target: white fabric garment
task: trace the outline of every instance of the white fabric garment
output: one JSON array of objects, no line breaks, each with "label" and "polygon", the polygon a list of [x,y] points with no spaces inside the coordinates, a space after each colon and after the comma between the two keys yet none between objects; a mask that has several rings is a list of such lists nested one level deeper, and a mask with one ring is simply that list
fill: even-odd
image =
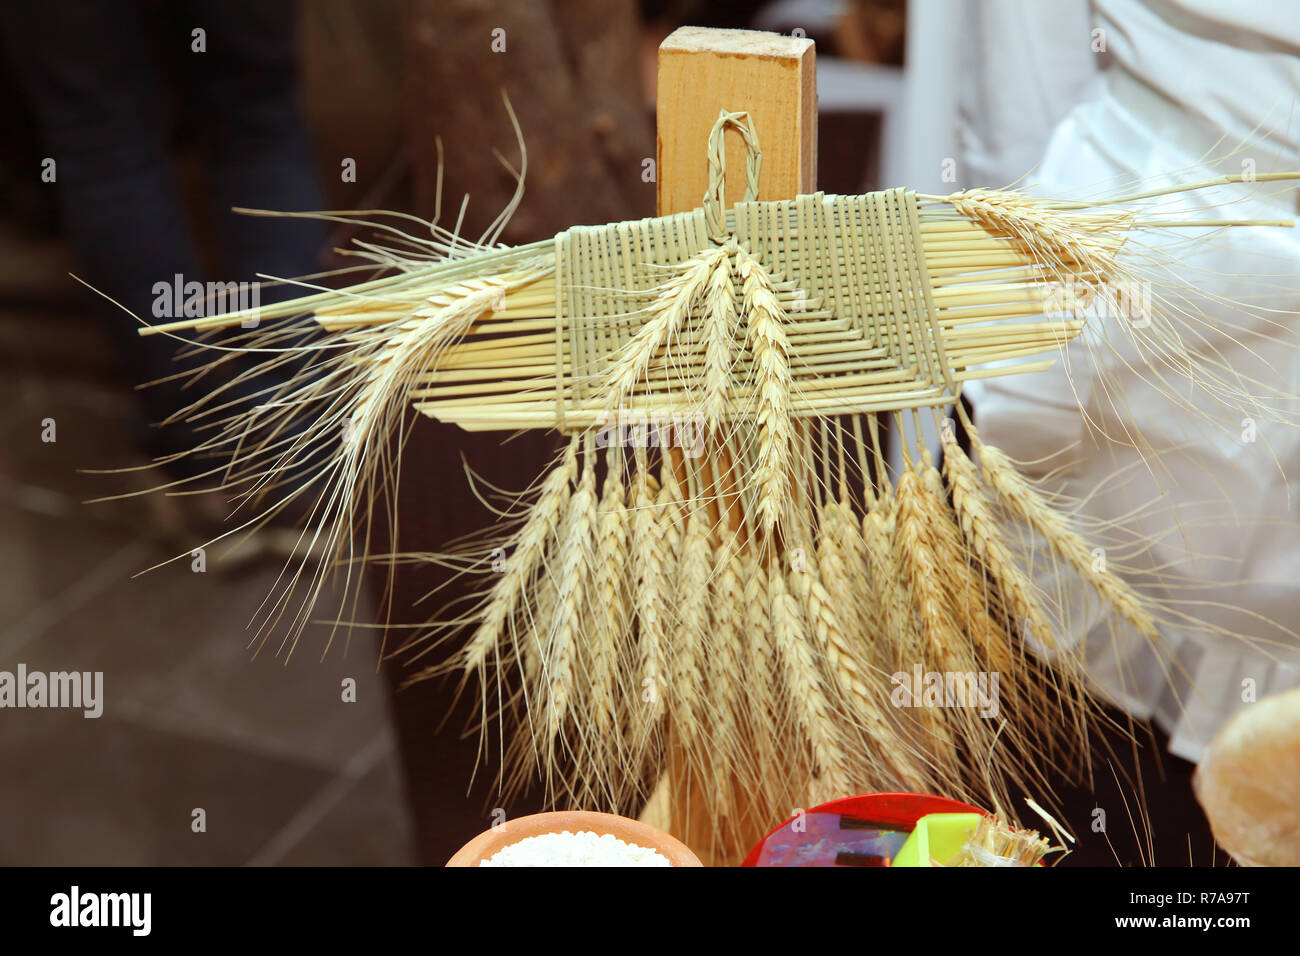
[{"label": "white fabric garment", "polygon": [[[1205,603],[1183,605],[1184,612],[1273,643],[1263,648],[1180,625],[1164,628],[1170,654],[1162,662],[1131,627],[1104,616],[1094,599],[1074,619],[1074,640],[1086,640],[1095,680],[1111,699],[1138,717],[1154,717],[1171,735],[1170,751],[1195,761],[1216,729],[1241,706],[1248,679],[1258,697],[1300,685],[1300,648],[1295,640],[1251,617],[1212,604],[1241,607],[1300,631],[1300,431],[1260,420],[1253,443],[1240,413],[1191,394],[1224,431],[1211,430],[1125,368],[1122,361],[1075,341],[1054,370],[967,385],[982,438],[1025,463],[1073,448],[1040,467],[1062,480],[1062,492],[1087,501],[1083,515],[1123,520],[1124,531],[1152,537],[1152,551],[1131,561],[1140,567],[1166,567],[1185,577],[1187,586],[1166,594]],[[1291,2],[1215,2],[1211,0],[1097,0],[1091,7],[1078,3],[1051,4],[1071,33],[1066,42],[1090,51],[1093,27],[1102,30],[1109,61],[1101,72],[1071,57],[1050,60],[984,57],[991,82],[974,82],[965,102],[962,142],[977,145],[972,163],[991,186],[1021,177],[1034,133],[1013,142],[988,130],[1024,99],[1029,116],[1062,115],[1029,182],[1036,195],[1098,195],[1139,179],[1159,185],[1245,171],[1248,159],[1258,172],[1300,169],[1300,12]],[[1213,321],[1244,321],[1210,296],[1260,296],[1256,303],[1285,311],[1273,317],[1300,335],[1300,281],[1267,277],[1300,273],[1300,230],[1250,228],[1223,232],[1190,245],[1191,229],[1169,230],[1147,242],[1176,254],[1182,276],[1207,296],[1197,304]],[[1256,321],[1248,334],[1215,341],[1234,366],[1300,396],[1300,350],[1264,339],[1265,323]],[[1209,196],[1185,195],[1161,205],[1170,218],[1294,218],[1295,203],[1266,196],[1269,190],[1228,187]],[[1109,401],[1093,362],[1121,386],[1127,403],[1118,418],[1137,427],[1154,447],[1182,449],[1163,453],[1153,477],[1133,450],[1089,435],[1081,410],[1104,415]],[[1122,328],[1103,320],[1092,328],[1130,360],[1136,356]],[[1016,4],[994,3],[989,9],[1004,30],[1017,28],[1005,11]],[[1162,493],[1166,502],[1138,518],[1131,512]],[[1207,208],[1212,199],[1242,198],[1226,213]],[[1205,155],[1222,157],[1244,141],[1243,151],[1208,166],[1197,162]],[[1042,103],[1045,89],[1083,101]],[[1091,10],[1091,26],[1079,31],[1079,10]],[[1040,14],[1025,28],[1053,30]],[[1077,606],[1086,592],[1077,580],[1070,587]],[[1031,36],[1009,44],[1010,50],[1035,43]],[[1255,276],[1252,284],[1226,277]]]}]

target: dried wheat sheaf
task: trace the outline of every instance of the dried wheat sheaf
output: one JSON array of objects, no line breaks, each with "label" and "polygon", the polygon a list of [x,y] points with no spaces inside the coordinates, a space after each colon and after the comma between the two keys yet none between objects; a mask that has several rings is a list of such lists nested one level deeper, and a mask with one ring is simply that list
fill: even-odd
[{"label": "dried wheat sheaf", "polygon": [[[1049,765],[1079,766],[1096,713],[1080,644],[1067,640],[1069,608],[1032,573],[1043,561],[1086,582],[1126,625],[1158,644],[1164,607],[1124,579],[1122,566],[1096,562],[1089,527],[981,438],[959,401],[970,378],[1038,371],[1085,328],[1091,310],[1163,275],[1146,257],[1125,257],[1145,229],[1283,224],[1161,218],[1158,190],[1088,203],[1033,199],[1010,191],[975,190],[939,198],[895,190],[855,197],[814,196],[565,232],[554,240],[510,249],[496,243],[504,219],[476,243],[434,226],[424,239],[405,234],[396,219],[356,252],[392,275],[260,309],[258,330],[220,339],[218,360],[256,348],[263,374],[286,371],[287,384],[238,409],[217,391],[176,415],[212,427],[198,453],[219,458],[212,473],[241,504],[233,533],[255,527],[295,501],[306,505],[302,547],[326,556],[290,564],[260,626],[298,637],[331,574],[354,594],[375,521],[397,522],[394,483],[407,406],[468,429],[556,428],[567,440],[553,467],[480,539],[428,557],[479,579],[478,601],[438,617],[404,648],[436,657],[418,676],[460,675],[479,690],[479,727],[508,790],[541,778],[555,803],[632,812],[661,784],[722,853],[742,852],[763,828],[816,801],[864,791],[930,791],[1006,810],[1018,792],[1045,792]],[[1294,425],[1294,396],[1240,377],[1198,344],[1205,331],[1187,290],[1164,283],[1126,334],[1167,394],[1178,395],[1175,371],[1194,371],[1203,399]],[[923,443],[897,442],[892,466],[885,436],[926,419],[945,436],[938,466]],[[146,333],[231,330],[248,316],[236,313],[146,328]],[[930,674],[969,677],[933,696]],[[968,439],[966,451],[946,423],[956,418]]]}]

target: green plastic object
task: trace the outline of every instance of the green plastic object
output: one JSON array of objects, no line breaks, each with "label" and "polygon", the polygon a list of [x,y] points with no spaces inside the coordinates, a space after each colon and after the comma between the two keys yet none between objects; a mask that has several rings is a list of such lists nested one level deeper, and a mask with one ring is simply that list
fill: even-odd
[{"label": "green plastic object", "polygon": [[892,867],[926,867],[940,865],[951,859],[960,851],[976,828],[982,815],[977,813],[935,813],[920,817],[908,838],[891,862]]}]

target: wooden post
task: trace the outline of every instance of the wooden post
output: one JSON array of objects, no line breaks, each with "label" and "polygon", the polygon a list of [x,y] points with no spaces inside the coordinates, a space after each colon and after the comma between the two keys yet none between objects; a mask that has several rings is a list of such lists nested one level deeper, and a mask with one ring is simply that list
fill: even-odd
[{"label": "wooden post", "polygon": [[[659,46],[657,97],[657,160],[658,212],[661,216],[699,208],[708,186],[707,140],[721,110],[749,112],[763,156],[759,185],[759,200],[787,199],[816,190],[816,91],[814,43],[807,39],[753,31],[681,27]],[[751,821],[752,833],[735,834],[731,847],[718,852],[712,845],[712,832],[705,819],[707,807],[703,793],[688,792],[671,759],[641,818],[671,832],[689,845],[706,864],[735,864],[752,843],[763,837],[761,821]],[[744,170],[746,154],[739,132],[727,132],[727,170]],[[729,206],[744,196],[744,175],[730,175],[726,184],[726,201]]]},{"label": "wooden post", "polygon": [[[759,185],[760,200],[787,199],[816,190],[816,92],[814,43],[810,40],[754,31],[684,27],[673,32],[659,47],[657,92],[657,155],[658,215],[667,215],[699,208],[709,183],[705,149],[709,133],[721,109],[749,112],[762,148],[763,163]],[[727,133],[728,170],[744,170],[745,151],[738,132]],[[743,197],[744,176],[728,176],[727,201],[730,205]]]}]

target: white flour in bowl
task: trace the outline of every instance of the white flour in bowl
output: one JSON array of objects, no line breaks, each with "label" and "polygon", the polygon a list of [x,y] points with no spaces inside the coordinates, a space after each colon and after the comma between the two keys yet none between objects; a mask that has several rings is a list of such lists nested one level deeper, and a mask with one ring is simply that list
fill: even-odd
[{"label": "white flour in bowl", "polygon": [[610,834],[599,835],[590,831],[573,832],[562,831],[528,837],[506,846],[478,865],[486,867],[665,867],[671,865],[668,859],[653,849],[625,842]]}]

